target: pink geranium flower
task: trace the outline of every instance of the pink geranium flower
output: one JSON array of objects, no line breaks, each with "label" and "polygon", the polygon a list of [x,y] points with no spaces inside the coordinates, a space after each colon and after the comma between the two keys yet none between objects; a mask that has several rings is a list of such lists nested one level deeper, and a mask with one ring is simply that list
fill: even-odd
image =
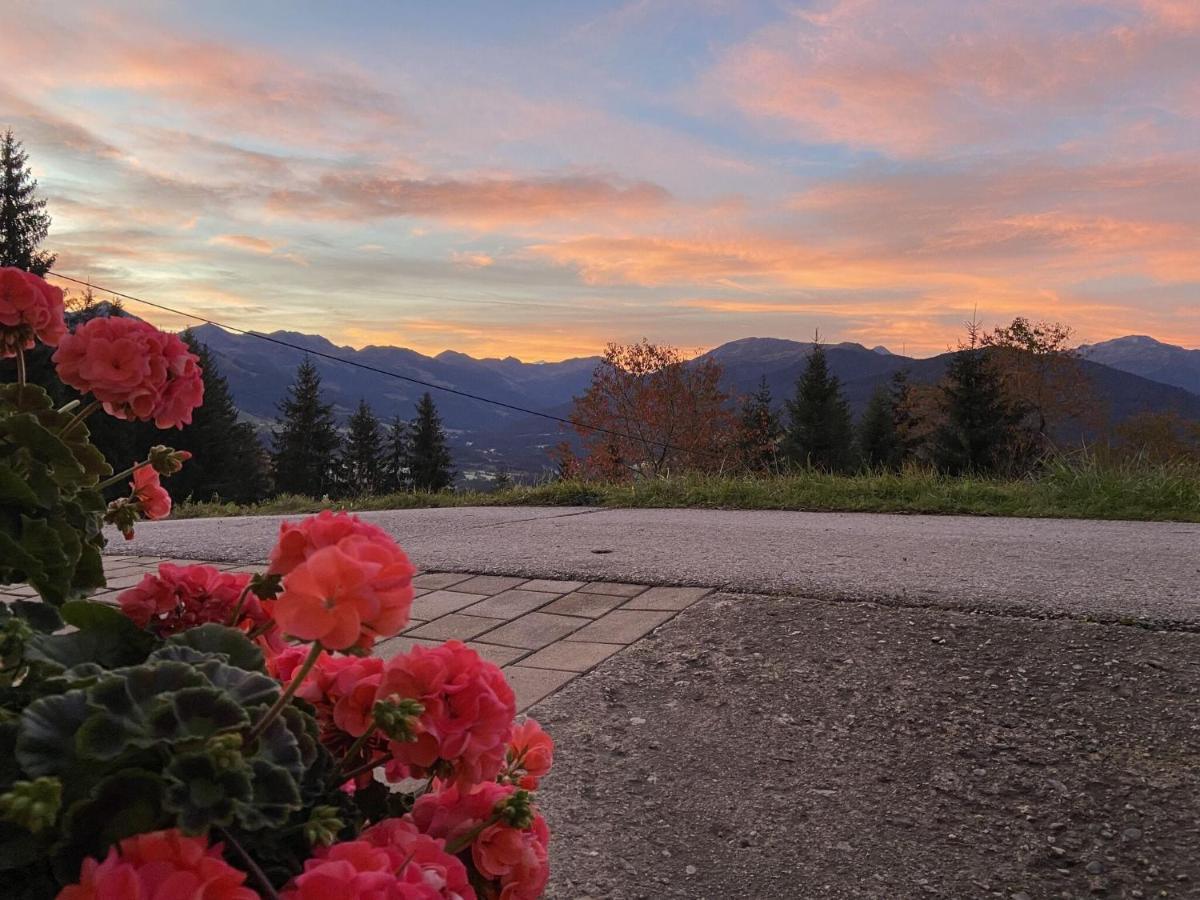
[{"label": "pink geranium flower", "polygon": [[203,383],[197,358],[177,336],[160,331],[149,324],[130,317],[95,317],[81,325],[74,332],[63,337],[53,358],[60,379],[81,392],[93,394],[109,414],[122,419],[153,420],[159,428],[181,427],[190,423],[193,410],[202,403]]},{"label": "pink geranium flower", "polygon": [[527,790],[536,790],[542,778],[549,772],[553,761],[553,741],[535,719],[527,718],[523,723],[514,725],[509,739],[504,770],[501,777],[502,782],[515,784]]},{"label": "pink geranium flower", "polygon": [[135,499],[140,505],[142,512],[147,519],[154,520],[166,518],[170,514],[172,503],[170,495],[161,485],[159,473],[150,465],[143,465],[133,470],[131,485]]},{"label": "pink geranium flower", "polygon": [[475,900],[476,894],[469,882],[466,869],[461,861],[444,851],[444,842],[420,833],[412,822],[406,819],[388,819],[362,833],[360,839],[317,849],[314,857],[305,862],[304,873],[294,878],[281,894],[283,900],[405,900]]},{"label": "pink geranium flower", "polygon": [[[543,817],[535,811],[532,822],[527,829],[515,828],[500,821],[490,824],[478,833],[466,852],[475,870],[495,887],[495,895],[503,900],[534,900],[541,896],[549,877],[548,854],[549,830]],[[412,812],[412,819],[421,832],[451,843],[469,834],[491,818],[497,805],[513,794],[516,788],[494,783],[481,783],[467,792],[453,786],[418,798]]]},{"label": "pink geranium flower", "polygon": [[462,785],[495,780],[504,763],[508,738],[516,711],[515,696],[499,668],[460,642],[454,640],[433,648],[418,646],[387,661],[377,694],[379,701],[395,698],[418,700],[425,708],[418,720],[415,742],[390,741],[389,777],[420,776],[433,773]]},{"label": "pink geranium flower", "polygon": [[57,900],[200,900],[258,900],[260,894],[243,885],[247,876],[224,861],[221,854],[221,845],[209,846],[205,837],[186,837],[176,829],[132,836],[111,849],[102,863],[90,858],[84,860],[79,882],[62,889]]},{"label": "pink geranium flower", "polygon": [[62,290],[49,284],[44,279],[16,267],[0,267],[0,358],[16,356],[21,350],[34,348],[36,339],[50,346],[57,346],[66,333]]},{"label": "pink geranium flower", "polygon": [[276,619],[285,633],[306,641],[317,641],[330,650],[344,650],[354,646],[368,648],[377,640],[395,634],[407,623],[413,596],[412,578],[415,570],[404,553],[387,534],[350,516],[322,514],[292,526],[285,523],[271,561],[271,571],[284,574],[281,593],[275,605]]},{"label": "pink geranium flower", "polygon": [[[227,623],[239,598],[251,579],[249,573],[226,573],[205,565],[183,566],[166,563],[160,565],[157,574],[148,574],[135,586],[118,595],[118,603],[123,613],[137,624],[162,638],[208,622]],[[257,597],[251,591],[245,598],[237,626],[248,631],[268,623],[271,618]]]}]

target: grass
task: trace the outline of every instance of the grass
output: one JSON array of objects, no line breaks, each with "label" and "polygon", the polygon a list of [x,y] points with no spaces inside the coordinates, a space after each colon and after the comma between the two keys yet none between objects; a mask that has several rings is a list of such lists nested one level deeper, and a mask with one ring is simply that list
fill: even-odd
[{"label": "grass", "polygon": [[176,507],[174,518],[250,515],[306,514],[328,508],[353,511],[470,506],[595,506],[617,508],[685,508],[865,512],[1200,522],[1200,465],[1189,463],[1153,465],[1139,462],[1107,464],[1090,459],[1054,462],[1035,475],[1017,479],[947,476],[916,468],[899,473],[870,473],[843,475],[808,472],[768,477],[688,475],[629,483],[566,481],[515,487],[493,492],[463,491],[432,494],[408,493],[333,501],[286,494],[254,505],[183,502]]}]

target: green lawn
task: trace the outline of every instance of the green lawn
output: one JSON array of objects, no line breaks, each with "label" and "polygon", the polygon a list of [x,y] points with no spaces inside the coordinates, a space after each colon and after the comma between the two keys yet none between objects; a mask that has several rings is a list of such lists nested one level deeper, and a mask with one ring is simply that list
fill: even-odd
[{"label": "green lawn", "polygon": [[1200,522],[1200,465],[1104,465],[1089,463],[1057,463],[1035,476],[1018,479],[943,476],[925,470],[845,476],[811,472],[769,477],[691,475],[621,484],[576,481],[556,482],[492,492],[462,491],[433,494],[405,493],[331,502],[291,494],[253,505],[180,502],[174,513],[175,518],[241,515],[301,514],[325,509],[366,510],[466,506],[597,506],[621,508],[700,508],[805,510],[1179,521]]}]

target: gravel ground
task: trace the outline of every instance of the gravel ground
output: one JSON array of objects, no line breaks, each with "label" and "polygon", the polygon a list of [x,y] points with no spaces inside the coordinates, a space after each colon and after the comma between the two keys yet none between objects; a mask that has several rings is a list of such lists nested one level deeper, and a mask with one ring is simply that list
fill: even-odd
[{"label": "gravel ground", "polygon": [[1200,635],[1113,625],[726,594],[712,596],[532,710],[558,742],[555,769],[539,793],[554,830],[552,898],[948,898],[1200,897],[1200,771]]}]

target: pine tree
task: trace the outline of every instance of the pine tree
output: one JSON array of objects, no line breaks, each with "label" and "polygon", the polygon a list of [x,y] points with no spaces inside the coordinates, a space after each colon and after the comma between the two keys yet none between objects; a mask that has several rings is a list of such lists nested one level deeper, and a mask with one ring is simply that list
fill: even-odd
[{"label": "pine tree", "polygon": [[171,481],[170,488],[175,497],[207,501],[213,498],[241,503],[260,501],[267,493],[267,464],[265,451],[253,426],[240,420],[227,380],[220,373],[214,354],[188,331],[180,335],[192,352],[199,356],[204,381],[204,402],[193,414],[192,423],[165,441],[178,449],[189,450],[194,456]]},{"label": "pine tree", "polygon": [[0,139],[0,266],[14,266],[44,276],[55,262],[55,256],[38,249],[47,236],[51,220],[45,211],[46,201],[37,197],[37,181],[33,179],[28,164],[28,157],[10,129]]},{"label": "pine tree", "polygon": [[899,467],[900,450],[895,427],[895,414],[892,395],[887,386],[881,384],[876,388],[860,420],[858,431],[859,446],[863,462],[867,467],[895,469]]},{"label": "pine tree", "polygon": [[366,401],[362,399],[353,415],[349,419],[346,439],[341,458],[344,493],[351,496],[369,496],[383,492],[386,474],[384,435],[379,421]]},{"label": "pine tree", "polygon": [[1000,468],[1021,416],[1006,399],[1002,377],[989,358],[987,349],[979,343],[977,326],[969,326],[969,343],[954,354],[940,388],[940,405],[945,417],[934,435],[934,460],[939,469],[949,474],[990,473]]},{"label": "pine tree", "polygon": [[795,399],[787,404],[790,420],[784,444],[787,457],[795,464],[836,472],[848,470],[852,462],[852,432],[850,412],[841,392],[839,379],[830,373],[824,346],[815,341],[804,372],[797,382]]},{"label": "pine tree", "polygon": [[743,465],[752,472],[770,472],[777,466],[777,452],[782,430],[778,415],[772,408],[772,397],[767,379],[764,375],[755,394],[745,398],[742,405],[738,426],[738,440],[740,457]]},{"label": "pine tree", "polygon": [[336,426],[331,404],[322,403],[320,375],[312,361],[306,358],[298,368],[296,378],[279,407],[282,419],[274,435],[274,451],[275,487],[278,492],[305,494],[318,497],[334,492],[337,456],[341,441]]},{"label": "pine tree", "polygon": [[384,454],[384,477],[382,490],[386,493],[398,493],[408,490],[411,486],[408,473],[409,439],[409,424],[399,416],[395,416],[388,429]]},{"label": "pine tree", "polygon": [[901,369],[892,374],[889,392],[889,396],[892,415],[892,429],[895,440],[895,453],[894,468],[899,469],[910,459],[914,457],[922,443],[922,432],[925,424],[923,419],[914,407],[912,391],[909,383],[907,370]]},{"label": "pine tree", "polygon": [[451,457],[446,444],[446,438],[441,421],[430,394],[426,392],[417,404],[417,415],[410,426],[412,434],[408,458],[408,467],[413,486],[418,491],[438,492],[450,486],[454,476]]}]

